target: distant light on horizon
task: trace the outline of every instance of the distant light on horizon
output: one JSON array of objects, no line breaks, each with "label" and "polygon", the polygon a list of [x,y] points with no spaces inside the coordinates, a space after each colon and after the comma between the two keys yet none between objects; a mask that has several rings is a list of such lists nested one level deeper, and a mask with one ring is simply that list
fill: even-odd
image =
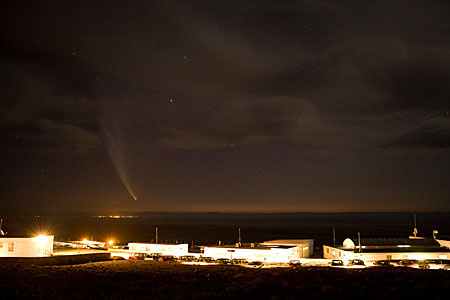
[{"label": "distant light on horizon", "polygon": [[91,216],[94,218],[102,218],[119,219],[127,219],[138,218],[138,216],[126,215],[127,216],[115,215],[99,215],[97,216]]}]

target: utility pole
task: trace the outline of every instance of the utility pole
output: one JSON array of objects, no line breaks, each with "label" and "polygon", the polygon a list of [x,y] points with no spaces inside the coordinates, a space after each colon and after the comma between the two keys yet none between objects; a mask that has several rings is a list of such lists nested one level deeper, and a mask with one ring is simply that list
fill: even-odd
[{"label": "utility pole", "polygon": [[336,243],[335,228],[333,228],[333,229],[333,245],[334,247]]},{"label": "utility pole", "polygon": [[416,214],[414,214],[414,227],[413,234],[415,239],[417,236],[418,231],[417,229],[416,218]]},{"label": "utility pole", "polygon": [[242,243],[241,236],[241,230],[242,229],[238,228],[239,235],[239,239],[238,237],[239,241],[238,239],[239,247],[241,247],[242,246],[241,241]]},{"label": "utility pole", "polygon": [[359,249],[359,253],[363,252],[362,251],[361,242],[360,236],[360,232],[358,232],[358,239]]}]

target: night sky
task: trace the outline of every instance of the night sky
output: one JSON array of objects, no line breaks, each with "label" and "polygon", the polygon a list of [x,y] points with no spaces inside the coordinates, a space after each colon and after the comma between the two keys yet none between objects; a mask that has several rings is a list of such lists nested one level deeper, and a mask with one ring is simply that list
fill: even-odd
[{"label": "night sky", "polygon": [[450,1],[329,1],[325,0],[293,1],[172,1],[59,1],[2,1],[0,5],[0,131],[1,145],[0,210],[23,212],[211,211],[232,212],[329,211],[450,211]]}]

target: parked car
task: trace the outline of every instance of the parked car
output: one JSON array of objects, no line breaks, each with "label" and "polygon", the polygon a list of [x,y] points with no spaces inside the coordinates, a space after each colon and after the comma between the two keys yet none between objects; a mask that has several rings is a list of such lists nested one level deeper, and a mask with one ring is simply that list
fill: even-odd
[{"label": "parked car", "polygon": [[121,256],[111,256],[111,260],[115,260],[113,261],[120,260],[125,260],[125,258]]},{"label": "parked car", "polygon": [[373,266],[386,267],[393,267],[394,265],[389,261],[383,260],[378,261],[374,262]]},{"label": "parked car", "polygon": [[430,269],[430,265],[426,263],[419,263],[418,265],[419,269]]},{"label": "parked car", "polygon": [[398,266],[405,267],[411,267],[416,264],[417,264],[417,261],[415,260],[400,260],[397,264]]},{"label": "parked car", "polygon": [[219,264],[223,264],[228,265],[232,264],[231,260],[226,258],[218,258],[220,259],[216,259],[215,262]]},{"label": "parked car", "polygon": [[352,266],[355,265],[364,266],[365,264],[363,260],[359,259],[353,259],[349,261],[348,265]]},{"label": "parked car", "polygon": [[146,260],[155,260],[155,261],[159,260],[159,259],[162,255],[159,253],[148,253],[150,254],[146,254],[145,259]]},{"label": "parked car", "polygon": [[198,260],[200,262],[202,262],[211,263],[215,261],[215,259],[211,257],[204,257],[200,256]]},{"label": "parked car", "polygon": [[344,266],[344,262],[343,261],[338,259],[335,259],[331,261],[331,266]]},{"label": "parked car", "polygon": [[144,260],[145,258],[145,254],[143,253],[134,253],[130,255],[129,258],[131,260]]},{"label": "parked car", "polygon": [[247,266],[255,268],[261,268],[264,264],[263,262],[259,261],[252,261],[254,262],[249,262],[247,265]]},{"label": "parked car", "polygon": [[196,260],[197,258],[195,256],[191,255],[183,255],[185,256],[181,256],[180,255],[179,260],[187,262],[191,262]]},{"label": "parked car", "polygon": [[177,260],[175,256],[171,255],[161,255],[163,256],[159,257],[158,261],[164,261],[166,262],[175,261]]},{"label": "parked car", "polygon": [[298,260],[290,260],[289,262],[289,266],[294,267],[299,267],[301,266],[301,262]]},{"label": "parked car", "polygon": [[238,265],[241,264],[246,264],[249,262],[245,259],[233,259],[231,260],[232,264]]}]

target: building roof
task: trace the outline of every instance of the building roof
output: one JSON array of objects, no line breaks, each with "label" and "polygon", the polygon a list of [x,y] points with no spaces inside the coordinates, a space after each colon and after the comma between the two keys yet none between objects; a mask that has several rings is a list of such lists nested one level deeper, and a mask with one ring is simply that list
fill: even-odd
[{"label": "building roof", "polygon": [[238,249],[243,249],[262,250],[269,250],[277,248],[280,249],[287,249],[292,248],[295,246],[287,245],[272,245],[256,244],[252,247],[253,246],[245,244],[241,246],[240,247],[235,245],[221,245],[205,246],[202,248],[219,248]]},{"label": "building roof", "polygon": [[[440,244],[436,240],[432,239],[419,239],[399,238],[361,238],[361,246],[396,246],[400,245],[417,246],[427,246],[425,247],[433,246],[440,247]],[[358,243],[359,245],[358,238],[350,238],[357,247]]]},{"label": "building roof", "polygon": [[279,239],[277,240],[272,240],[263,242],[263,244],[284,245],[294,245],[303,244],[313,240],[314,239]]},{"label": "building roof", "polygon": [[[11,236],[7,235],[5,236],[0,236],[0,239],[33,239],[37,237],[38,236]],[[45,235],[45,237],[50,237],[54,235],[52,235]]]},{"label": "building roof", "polygon": [[147,245],[152,245],[169,246],[174,246],[185,245],[189,245],[186,243],[181,244],[167,243],[153,243],[137,242],[131,242],[128,244],[132,244]]},{"label": "building roof", "polygon": [[[450,252],[448,248],[444,247],[436,248],[396,248],[392,247],[392,248],[369,249],[362,249],[362,253],[392,253],[390,252],[399,253],[422,252],[432,252],[434,253],[439,252],[446,253]],[[358,253],[358,249],[351,249],[356,253]],[[349,250],[347,249],[342,249],[345,250]]]}]

